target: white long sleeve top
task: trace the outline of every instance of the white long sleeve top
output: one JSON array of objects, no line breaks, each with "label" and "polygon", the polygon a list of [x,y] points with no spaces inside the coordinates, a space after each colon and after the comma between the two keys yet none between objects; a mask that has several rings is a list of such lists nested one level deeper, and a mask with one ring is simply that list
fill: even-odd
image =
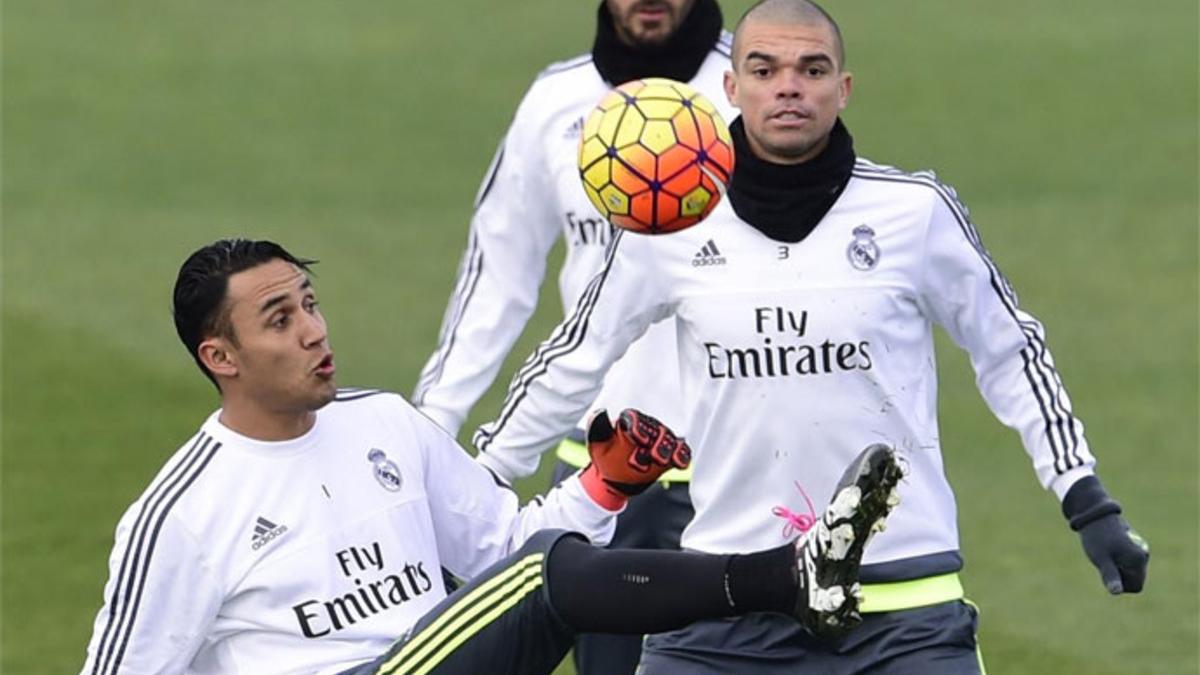
[{"label": "white long sleeve top", "polygon": [[[458,432],[469,411],[489,387],[536,306],[550,248],[561,234],[567,251],[558,281],[565,316],[579,302],[589,280],[601,269],[613,229],[589,201],[580,183],[577,155],[584,118],[613,86],[603,80],[588,54],[550,66],[541,73],[525,95],[482,184],[471,223],[468,246],[462,258],[454,291],[446,310],[436,350],[423,369],[412,401],[453,435]],[[597,390],[589,408],[643,408],[683,434],[672,325],[653,326],[607,369],[604,385]],[[730,34],[724,31],[689,84],[710,99],[727,121],[736,116],[722,89],[723,73],[729,69]],[[652,381],[644,377],[647,372],[656,373]],[[505,473],[508,480],[519,476]]]},{"label": "white long sleeve top", "polygon": [[682,536],[683,547],[710,552],[754,551],[776,546],[791,533],[777,515],[781,508],[804,513],[806,495],[821,509],[847,463],[866,445],[880,441],[896,446],[912,469],[901,489],[904,502],[866,553],[863,580],[911,578],[960,568],[955,498],[945,476],[938,427],[933,327],[937,323],[969,354],[980,392],[998,419],[1018,431],[1040,482],[1061,497],[1074,481],[1091,473],[1094,461],[1046,343],[1042,324],[1018,307],[1016,295],[991,258],[953,190],[927,172],[910,174],[859,159],[842,195],[806,239],[792,244],[772,240],[740,219],[726,200],[705,222],[687,230],[662,237],[620,233],[582,303],[525,364],[514,381],[501,414],[474,436],[481,462],[507,475],[531,472],[544,445],[576,420],[599,390],[605,370],[655,322],[673,322],[677,356],[685,418],[694,457],[691,496],[697,514]]},{"label": "white long sleeve top", "polygon": [[520,546],[534,532],[549,527],[576,530],[603,545],[613,534],[615,515],[593,503],[575,477],[521,509],[514,492],[502,487],[445,432],[396,395],[370,390],[342,390],[335,401],[319,411],[313,428],[302,437],[284,442],[261,442],[238,434],[219,423],[219,410],[175,453],[119,522],[109,564],[110,573],[83,669],[85,675],[128,673],[336,673],[380,655],[445,595],[441,568],[468,579]]}]

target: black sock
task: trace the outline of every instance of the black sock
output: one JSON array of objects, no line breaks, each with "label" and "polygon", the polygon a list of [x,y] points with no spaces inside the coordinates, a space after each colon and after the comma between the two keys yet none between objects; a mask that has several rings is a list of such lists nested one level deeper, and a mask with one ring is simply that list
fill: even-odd
[{"label": "black sock", "polygon": [[575,539],[563,539],[556,545],[546,563],[549,599],[562,620],[578,632],[599,632],[633,634],[654,633],[679,628],[698,620],[731,616],[753,611],[791,611],[797,583],[790,569],[795,565],[791,545],[750,555],[711,555],[674,551],[619,549],[600,549]]},{"label": "black sock", "polygon": [[777,548],[750,554],[730,555],[726,575],[734,611],[738,614],[757,611],[789,613],[793,610],[797,588],[795,549],[793,544],[786,544]]}]

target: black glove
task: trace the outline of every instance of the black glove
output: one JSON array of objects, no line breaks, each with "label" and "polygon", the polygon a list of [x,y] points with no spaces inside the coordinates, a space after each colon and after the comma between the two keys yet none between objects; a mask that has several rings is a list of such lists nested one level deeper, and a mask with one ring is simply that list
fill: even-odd
[{"label": "black glove", "polygon": [[1121,506],[1108,495],[1096,476],[1088,476],[1076,482],[1068,491],[1062,503],[1062,509],[1073,530],[1079,532],[1086,555],[1099,571],[1104,585],[1111,594],[1140,593],[1145,582],[1149,558],[1149,545],[1121,516]]}]

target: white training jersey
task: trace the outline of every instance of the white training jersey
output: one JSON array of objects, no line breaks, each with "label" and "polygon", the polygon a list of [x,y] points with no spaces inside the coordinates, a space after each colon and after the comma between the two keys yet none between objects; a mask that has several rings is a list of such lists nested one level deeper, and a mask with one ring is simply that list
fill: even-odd
[{"label": "white training jersey", "polygon": [[[559,276],[559,288],[565,316],[577,304],[589,280],[600,270],[613,229],[587,198],[580,181],[577,155],[584,119],[610,89],[593,64],[590,54],[550,66],[538,77],[524,97],[478,195],[467,248],[460,265],[455,290],[444,316],[438,347],[422,371],[413,399],[415,405],[455,435],[474,404],[486,392],[535,308],[550,249],[561,232],[566,245],[566,257]],[[585,400],[580,409],[608,407],[614,412],[631,406],[642,409],[682,432],[673,329],[665,325],[649,329],[608,371],[604,387]],[[689,84],[710,99],[727,121],[736,116],[722,89],[723,74],[729,69],[730,34],[724,31]]]},{"label": "white training jersey", "polygon": [[513,491],[503,488],[446,433],[396,395],[369,390],[342,390],[335,401],[318,412],[314,428],[300,438],[282,442],[258,442],[222,426],[215,412],[171,459],[119,522],[109,564],[110,573],[82,674],[189,673],[251,674],[339,672],[376,657],[446,595],[441,568],[468,579],[517,548],[536,531],[549,527],[576,530],[602,544],[610,539],[616,518],[590,500],[576,477],[522,509]]},{"label": "white training jersey", "polygon": [[[979,389],[996,417],[1019,432],[1041,483],[1061,496],[1074,481],[1092,472],[1093,459],[1046,345],[1042,324],[1018,308],[1016,296],[988,254],[955,193],[927,172],[908,174],[859,159],[845,191],[812,232],[798,244],[774,241],[738,218],[727,201],[696,227],[666,236],[619,235],[585,302],[521,368],[499,417],[476,434],[480,462],[517,474],[531,471],[543,446],[577,418],[607,366],[651,324],[673,317],[693,462],[691,497],[697,514],[681,537],[684,548],[718,553],[763,550],[795,535],[782,515],[808,513],[806,495],[820,512],[849,461],[868,444],[882,442],[895,446],[912,470],[900,488],[903,502],[864,556],[867,564],[952,558],[959,565],[955,499],[944,474],[937,422],[933,324],[940,324],[970,356]],[[920,565],[891,565],[901,575],[921,576]]]}]

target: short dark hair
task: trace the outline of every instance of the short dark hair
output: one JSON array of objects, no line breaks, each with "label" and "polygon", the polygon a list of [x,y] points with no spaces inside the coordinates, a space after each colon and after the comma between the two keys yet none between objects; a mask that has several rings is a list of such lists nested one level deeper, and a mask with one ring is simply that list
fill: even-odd
[{"label": "short dark hair", "polygon": [[229,277],[237,273],[277,259],[291,263],[307,273],[316,260],[297,258],[275,242],[263,240],[233,239],[222,239],[198,249],[188,257],[179,270],[173,293],[173,318],[178,336],[205,376],[217,386],[216,379],[199,358],[198,347],[205,338],[222,335],[236,342],[225,301]]}]

